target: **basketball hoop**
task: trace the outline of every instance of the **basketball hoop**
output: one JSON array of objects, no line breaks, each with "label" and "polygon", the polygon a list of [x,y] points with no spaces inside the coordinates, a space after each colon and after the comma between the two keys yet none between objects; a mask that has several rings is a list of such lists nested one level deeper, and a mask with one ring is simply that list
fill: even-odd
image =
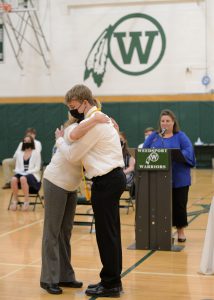
[{"label": "basketball hoop", "polygon": [[11,12],[12,11],[12,7],[11,4],[5,3],[0,3],[0,12],[1,10],[7,12]]}]

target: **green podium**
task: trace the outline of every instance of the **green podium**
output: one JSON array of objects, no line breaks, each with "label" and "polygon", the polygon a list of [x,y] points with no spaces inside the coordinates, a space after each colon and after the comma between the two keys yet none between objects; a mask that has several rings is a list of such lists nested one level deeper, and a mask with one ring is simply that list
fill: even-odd
[{"label": "green podium", "polygon": [[[179,251],[182,248],[176,249],[172,242],[172,178],[171,163],[172,149],[136,149],[136,210],[135,223],[136,221],[135,234],[136,238],[135,249],[167,250]],[[181,152],[177,149],[175,149],[177,153],[173,155],[175,158],[181,156]]]}]

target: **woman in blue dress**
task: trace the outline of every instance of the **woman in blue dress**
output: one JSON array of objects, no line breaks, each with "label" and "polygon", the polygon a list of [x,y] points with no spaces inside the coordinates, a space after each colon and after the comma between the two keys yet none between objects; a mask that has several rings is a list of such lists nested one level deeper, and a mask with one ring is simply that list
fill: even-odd
[{"label": "woman in blue dress", "polygon": [[189,187],[191,185],[191,181],[190,168],[195,166],[195,159],[194,152],[192,144],[190,140],[184,132],[180,131],[179,125],[175,115],[171,110],[166,109],[161,112],[159,120],[159,126],[158,130],[154,132],[148,137],[144,143],[143,148],[169,148],[167,149],[175,148],[180,149],[185,159],[185,162],[180,162],[172,161],[172,223],[177,229],[178,238],[178,242],[185,242],[186,240],[184,229],[188,225],[187,218],[187,206]]}]

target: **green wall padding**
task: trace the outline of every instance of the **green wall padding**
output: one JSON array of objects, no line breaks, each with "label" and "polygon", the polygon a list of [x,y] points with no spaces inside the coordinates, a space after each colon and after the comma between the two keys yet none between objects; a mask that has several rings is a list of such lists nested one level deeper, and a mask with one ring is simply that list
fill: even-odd
[{"label": "green wall padding", "polygon": [[[121,131],[126,133],[130,147],[135,147],[144,141],[144,129],[151,126],[156,128],[159,117],[160,111],[165,108],[173,110],[177,117],[181,128],[190,138],[193,143],[200,137],[203,142],[208,143],[214,143],[214,102],[210,101],[204,102],[194,102],[135,102],[113,103],[103,103],[102,111],[114,118],[118,122]],[[33,127],[37,130],[37,139],[41,141],[43,146],[42,157],[45,164],[49,163],[51,156],[52,148],[55,142],[55,138],[54,133],[56,128],[63,124],[67,117],[67,109],[64,104],[0,104],[0,111],[1,128],[0,133],[0,162],[5,158],[12,157],[19,143],[22,139],[26,128]]]},{"label": "green wall padding", "polygon": [[105,112],[117,120],[120,126],[120,130],[125,132],[127,137],[128,141],[130,147],[135,147],[144,141],[144,129],[147,127],[152,127],[157,128],[160,113],[162,109],[171,109],[176,114],[181,130],[187,133],[193,144],[199,136],[204,143],[214,143],[214,102],[210,101],[204,102],[197,101],[193,102],[149,102],[127,103],[103,103],[103,111]]},{"label": "green wall padding", "polygon": [[2,104],[0,107],[0,119],[2,131],[0,131],[0,141],[1,145],[0,150],[0,162],[5,158],[12,157],[20,141],[23,139],[25,131],[28,127],[32,127],[36,129],[37,133],[37,139],[41,141],[42,145],[42,158],[45,164],[50,161],[52,148],[55,142],[55,137],[54,133],[56,128],[63,124],[67,117],[67,110],[64,104]]}]

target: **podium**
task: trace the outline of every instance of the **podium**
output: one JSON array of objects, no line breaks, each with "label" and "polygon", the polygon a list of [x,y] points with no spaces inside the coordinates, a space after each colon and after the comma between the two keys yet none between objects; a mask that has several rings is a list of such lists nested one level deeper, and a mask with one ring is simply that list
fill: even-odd
[{"label": "podium", "polygon": [[179,149],[136,149],[136,211],[135,220],[136,224],[135,229],[135,249],[148,249],[155,250],[180,251],[184,246],[175,246],[172,237],[172,170],[171,168],[172,160],[179,162],[185,162],[185,159]]}]

